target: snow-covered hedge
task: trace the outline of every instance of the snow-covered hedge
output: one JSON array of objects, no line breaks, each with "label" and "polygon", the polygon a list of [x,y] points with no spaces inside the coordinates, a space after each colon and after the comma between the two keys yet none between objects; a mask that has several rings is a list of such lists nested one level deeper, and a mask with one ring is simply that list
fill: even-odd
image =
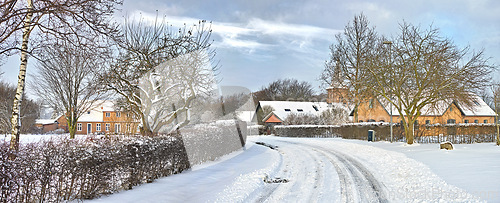
[{"label": "snow-covered hedge", "polygon": [[[368,135],[368,130],[375,130],[375,141],[383,140],[390,141],[390,124],[383,122],[365,122],[363,123],[350,123],[339,125],[289,125],[275,126],[275,131],[277,136],[292,137],[340,137],[348,139],[357,139],[366,140]],[[444,141],[449,141],[455,144],[460,143],[467,143],[490,142],[495,141],[495,137],[496,129],[494,124],[435,124],[433,125],[421,125],[415,128],[415,138],[417,142],[426,143],[438,143]],[[404,130],[399,124],[393,124],[393,141],[405,141]]]},{"label": "snow-covered hedge", "polygon": [[184,141],[189,160],[192,165],[214,160],[224,155],[240,149],[245,145],[247,134],[247,129],[246,122],[231,120],[222,120],[216,122],[205,124],[197,124],[197,125],[181,129],[180,132]]},{"label": "snow-covered hedge", "polygon": [[21,144],[16,160],[10,160],[9,143],[5,141],[0,143],[0,183],[1,191],[0,196],[1,202],[58,202],[79,199],[89,199],[120,190],[129,189],[138,184],[152,181],[157,178],[180,172],[190,167],[185,149],[181,139],[173,136],[143,137],[120,137],[74,140],[55,139],[36,143]]}]

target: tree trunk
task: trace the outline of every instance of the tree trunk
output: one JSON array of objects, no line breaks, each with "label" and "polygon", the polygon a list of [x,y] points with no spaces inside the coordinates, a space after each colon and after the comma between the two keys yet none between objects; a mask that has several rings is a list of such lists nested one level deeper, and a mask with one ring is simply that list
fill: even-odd
[{"label": "tree trunk", "polygon": [[68,122],[68,130],[70,135],[70,139],[74,139],[75,138],[76,130],[76,124],[71,123],[73,122]]},{"label": "tree trunk", "polygon": [[358,106],[359,106],[356,102],[353,112],[354,122],[357,123],[358,121]]},{"label": "tree trunk", "polygon": [[406,129],[408,129],[406,133],[407,144],[414,144],[414,120],[407,122],[408,128]]},{"label": "tree trunk", "polygon": [[498,122],[499,122],[497,118],[497,124],[496,123],[497,131],[497,145],[500,146],[500,124]]},{"label": "tree trunk", "polygon": [[19,72],[18,80],[18,84],[15,95],[13,103],[11,122],[12,126],[12,134],[11,138],[10,149],[17,151],[19,147],[19,139],[21,123],[20,117],[21,109],[21,102],[24,94],[26,73],[28,58],[28,49],[29,37],[33,27],[31,26],[33,14],[32,12],[33,8],[32,0],[27,0],[27,12],[26,17],[23,24],[24,28],[23,29],[21,49],[21,62]]}]

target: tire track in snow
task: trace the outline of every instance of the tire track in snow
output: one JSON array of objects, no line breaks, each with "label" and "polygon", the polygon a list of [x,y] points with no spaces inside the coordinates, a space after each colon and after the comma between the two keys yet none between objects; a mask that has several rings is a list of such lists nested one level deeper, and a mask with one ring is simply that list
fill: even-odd
[{"label": "tire track in snow", "polygon": [[[340,152],[314,145],[288,141],[276,140],[276,142],[283,143],[283,149],[290,148],[291,150],[286,152],[294,152],[295,156],[290,156],[283,154],[285,160],[302,157],[302,161],[289,162],[292,163],[309,163],[313,162],[316,170],[312,170],[305,168],[301,171],[295,171],[290,174],[290,178],[297,178],[292,187],[284,187],[280,184],[276,189],[283,189],[277,194],[281,194],[281,198],[275,199],[276,191],[275,189],[262,196],[260,200],[269,200],[269,199],[282,200],[283,195],[291,195],[298,188],[304,189],[304,186],[301,187],[296,185],[304,185],[304,177],[308,174],[300,174],[300,172],[309,171],[316,171],[314,186],[311,193],[307,197],[308,202],[317,202],[320,197],[321,191],[327,191],[331,185],[325,183],[324,177],[327,175],[324,169],[325,165],[319,160],[326,160],[332,164],[340,180],[340,184],[341,202],[388,202],[385,193],[385,187],[379,182],[376,179],[366,167],[351,157]],[[303,160],[304,155],[311,159],[309,162]],[[286,170],[286,166],[281,170]]]},{"label": "tire track in snow", "polygon": [[317,147],[319,148],[318,152],[321,153],[330,159],[332,163],[335,167],[339,176],[341,187],[342,202],[388,202],[385,193],[385,187],[375,179],[375,178],[364,166],[357,161],[346,155],[341,153]]},{"label": "tire track in snow", "polygon": [[271,202],[288,200],[302,202],[318,202],[322,194],[323,190],[320,190],[324,187],[325,175],[330,175],[324,170],[325,166],[324,159],[307,147],[308,146],[292,145],[283,145],[278,148],[278,150],[283,158],[282,164],[280,164],[279,171],[269,176],[276,177],[285,178],[290,181],[286,183],[274,184],[267,184],[265,185],[257,199],[248,199],[244,202],[263,202],[267,201]]}]

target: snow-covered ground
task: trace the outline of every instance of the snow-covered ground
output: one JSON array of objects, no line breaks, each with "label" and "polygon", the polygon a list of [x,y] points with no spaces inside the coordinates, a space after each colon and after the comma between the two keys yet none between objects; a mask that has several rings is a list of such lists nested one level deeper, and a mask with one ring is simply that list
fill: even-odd
[{"label": "snow-covered ground", "polygon": [[[103,197],[91,201],[100,202],[248,202],[262,201],[275,202],[279,201],[310,202],[337,202],[364,201],[374,197],[383,201],[396,202],[468,202],[481,200],[491,202],[500,202],[500,148],[491,143],[453,145],[455,149],[451,151],[440,150],[438,144],[417,144],[408,146],[403,143],[369,142],[358,140],[347,140],[336,138],[286,138],[270,136],[249,136],[246,148],[225,156],[214,162],[194,166],[191,170],[175,175],[159,179],[152,183],[135,187],[131,190]],[[21,135],[21,142],[26,143],[68,135]],[[257,141],[279,147],[275,150],[268,147],[255,144]],[[1,136],[0,140],[9,140],[9,136]],[[87,136],[81,136],[81,140]]]},{"label": "snow-covered ground", "polygon": [[[245,150],[240,150],[208,164],[195,166],[192,170],[158,180],[153,183],[138,186],[131,190],[103,197],[91,201],[98,202],[248,202],[262,201],[275,202],[282,201],[305,202],[334,202],[365,201],[372,197],[382,201],[397,202],[475,202],[479,201],[500,202],[500,176],[494,174],[500,172],[500,148],[490,144],[456,145],[453,151],[439,150],[438,144],[427,144],[406,146],[402,143],[371,142],[333,138],[286,138],[270,136],[250,136]],[[255,144],[256,141],[279,147],[275,151],[265,146]]]}]

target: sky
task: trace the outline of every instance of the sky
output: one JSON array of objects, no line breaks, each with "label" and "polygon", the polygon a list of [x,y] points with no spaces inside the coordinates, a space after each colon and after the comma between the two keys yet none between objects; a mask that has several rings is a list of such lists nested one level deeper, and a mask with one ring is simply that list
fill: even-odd
[{"label": "sky", "polygon": [[[207,0],[145,0],[139,1],[125,0],[121,10],[115,16],[116,20],[123,21],[123,16],[141,16],[145,19],[154,19],[155,15],[164,16],[166,21],[175,26],[191,25],[201,20],[212,21],[213,45],[217,52],[216,59],[219,65],[218,75],[221,86],[242,86],[254,91],[278,79],[290,78],[310,82],[319,94],[326,92],[319,77],[329,56],[329,47],[334,41],[334,35],[341,32],[354,16],[363,13],[380,34],[390,37],[398,34],[399,24],[404,21],[427,28],[431,25],[441,30],[441,35],[450,38],[460,47],[470,46],[472,50],[485,50],[485,56],[490,58],[490,63],[500,65],[500,1],[488,0],[438,0],[403,1],[395,0],[367,1],[355,0],[351,1],[331,0],[289,0],[285,1],[273,0],[223,0],[219,1]],[[0,69],[5,73],[1,78],[12,83],[16,82],[19,64],[19,56],[10,58]],[[30,61],[27,74],[33,73],[35,63]],[[500,71],[496,71],[493,77],[500,82]]]}]

